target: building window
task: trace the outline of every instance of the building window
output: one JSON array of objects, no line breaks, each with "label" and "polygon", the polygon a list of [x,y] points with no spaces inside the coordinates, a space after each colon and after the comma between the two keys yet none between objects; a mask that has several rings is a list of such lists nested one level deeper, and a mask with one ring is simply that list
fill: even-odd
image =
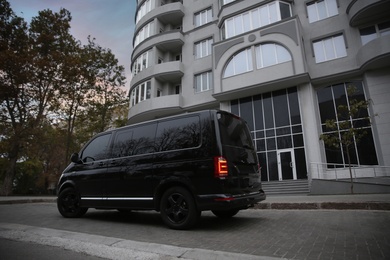
[{"label": "building window", "polygon": [[309,23],[312,23],[338,14],[338,9],[336,0],[321,0],[317,1],[311,2],[307,4],[307,9],[309,21]]},{"label": "building window", "polygon": [[130,97],[130,105],[133,106],[144,100],[152,98],[151,97],[151,81],[147,81],[143,83],[142,83],[131,90]]},{"label": "building window", "polygon": [[195,75],[195,92],[198,93],[210,90],[212,89],[212,72],[210,71],[208,72],[207,72]]},{"label": "building window", "polygon": [[235,0],[222,0],[222,5],[225,5],[232,2],[237,1]]},{"label": "building window", "polygon": [[198,42],[195,43],[195,58],[197,59],[211,55],[212,50],[212,46],[213,40],[214,39],[211,38]]},{"label": "building window", "polygon": [[152,51],[150,50],[142,54],[134,61],[133,68],[133,74],[136,75],[143,70],[147,68],[148,68],[149,64],[149,58]]},{"label": "building window", "polygon": [[318,63],[335,59],[347,56],[346,47],[343,35],[339,35],[337,36],[336,36],[317,41],[313,42],[313,45],[316,63]]},{"label": "building window", "polygon": [[146,14],[152,10],[152,0],[146,0],[140,7],[138,10],[136,19],[136,23],[138,23],[140,19],[146,15]]},{"label": "building window", "polygon": [[387,35],[390,35],[390,21],[386,21],[388,22],[385,22],[374,25],[360,29],[360,33],[362,44],[363,45],[379,37]]},{"label": "building window", "polygon": [[137,34],[135,38],[134,47],[135,47],[141,42],[149,37],[153,35],[154,29],[154,23],[153,21],[147,24],[143,27],[141,29]]},{"label": "building window", "polygon": [[291,8],[290,4],[280,1],[274,1],[274,2],[267,4],[240,14],[226,20],[222,28],[222,38],[227,39],[246,32],[268,25],[289,17],[291,17]]},{"label": "building window", "polygon": [[[324,134],[333,132],[325,126],[326,120],[335,120],[337,126],[342,122],[349,121],[351,125],[355,125],[366,127],[366,135],[357,143],[355,142],[350,149],[351,163],[358,165],[377,165],[378,162],[370,123],[366,119],[369,114],[367,109],[362,110],[357,117],[351,118],[337,110],[339,105],[349,105],[352,98],[361,101],[366,100],[362,82],[356,81],[358,82],[348,82],[326,87],[317,91],[322,131]],[[348,163],[347,155],[344,147],[340,144],[339,148],[336,148],[325,145],[326,158],[328,164],[336,164],[336,167],[345,167]],[[349,85],[354,85],[358,91],[351,97],[347,95],[347,89]]]},{"label": "building window", "polygon": [[237,75],[240,74],[253,70],[252,57],[252,52],[251,48],[248,48],[235,54],[230,60],[225,68],[223,76],[224,78]]},{"label": "building window", "polygon": [[211,6],[210,8],[203,10],[197,13],[195,13],[194,17],[194,21],[195,27],[199,27],[199,26],[203,25],[212,21],[212,11]]},{"label": "building window", "polygon": [[290,54],[287,49],[286,49],[280,45],[272,43],[268,43],[270,44],[264,44],[256,46],[256,58],[257,68],[259,69],[270,66],[289,61],[292,59]]}]

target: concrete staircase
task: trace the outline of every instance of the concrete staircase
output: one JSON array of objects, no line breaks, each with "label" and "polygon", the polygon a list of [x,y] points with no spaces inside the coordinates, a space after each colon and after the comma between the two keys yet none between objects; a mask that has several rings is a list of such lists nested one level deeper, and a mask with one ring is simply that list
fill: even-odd
[{"label": "concrete staircase", "polygon": [[264,191],[265,191],[266,195],[277,195],[298,194],[309,194],[309,186],[307,178],[302,180],[292,180],[280,181],[262,182],[262,186]]}]

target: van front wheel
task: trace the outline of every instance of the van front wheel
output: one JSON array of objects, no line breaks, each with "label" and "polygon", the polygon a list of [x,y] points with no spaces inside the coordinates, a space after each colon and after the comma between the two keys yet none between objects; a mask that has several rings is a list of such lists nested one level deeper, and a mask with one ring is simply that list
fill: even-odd
[{"label": "van front wheel", "polygon": [[190,228],[196,224],[200,217],[200,212],[197,208],[194,200],[191,194],[185,189],[181,187],[174,187],[169,189],[163,194],[160,205],[160,210],[163,221],[172,229],[177,229],[181,230]]},{"label": "van front wheel", "polygon": [[75,218],[83,216],[87,211],[89,209],[87,208],[80,207],[80,197],[76,190],[73,188],[65,188],[59,195],[57,201],[57,207],[61,215],[67,218]]}]

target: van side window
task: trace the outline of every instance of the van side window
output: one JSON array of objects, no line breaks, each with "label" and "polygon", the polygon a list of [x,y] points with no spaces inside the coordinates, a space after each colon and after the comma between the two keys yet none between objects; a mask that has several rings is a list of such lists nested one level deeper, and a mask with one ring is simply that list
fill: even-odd
[{"label": "van side window", "polygon": [[82,153],[82,157],[81,158],[83,162],[88,162],[106,159],[110,158],[109,157],[109,142],[111,137],[111,133],[108,134],[102,135],[101,135],[92,140],[85,148]]},{"label": "van side window", "polygon": [[125,131],[119,131],[117,132],[115,140],[112,153],[114,158],[123,157],[132,155],[133,146],[134,146],[132,138],[133,134],[133,130],[127,130]]},{"label": "van side window", "polygon": [[156,135],[156,151],[165,151],[176,150],[181,149],[192,148],[200,146],[201,142],[200,120],[198,116],[191,116],[193,117],[188,117],[177,119],[159,122]]},{"label": "van side window", "polygon": [[114,144],[113,151],[113,157],[123,157],[142,154],[150,153],[154,153],[154,138],[157,124],[156,123],[136,127],[129,129],[121,130],[117,133]]}]

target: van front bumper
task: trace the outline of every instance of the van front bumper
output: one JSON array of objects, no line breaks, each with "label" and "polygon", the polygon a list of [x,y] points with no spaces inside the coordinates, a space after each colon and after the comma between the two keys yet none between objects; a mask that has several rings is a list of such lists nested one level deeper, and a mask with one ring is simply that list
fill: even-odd
[{"label": "van front bumper", "polygon": [[246,209],[253,206],[257,203],[266,199],[266,193],[262,190],[258,190],[260,191],[250,193],[234,195],[228,194],[221,194],[199,195],[197,198],[197,202],[199,210],[219,210],[242,209]]}]

